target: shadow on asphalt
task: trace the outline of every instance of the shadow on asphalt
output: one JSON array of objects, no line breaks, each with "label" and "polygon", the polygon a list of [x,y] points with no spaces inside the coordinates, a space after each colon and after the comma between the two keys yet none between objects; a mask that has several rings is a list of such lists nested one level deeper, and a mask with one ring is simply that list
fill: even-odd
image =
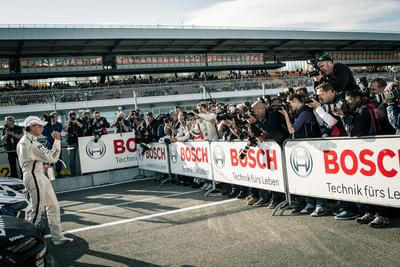
[{"label": "shadow on asphalt", "polygon": [[89,256],[92,258],[97,258],[94,260],[98,262],[107,261],[108,263],[112,262],[112,266],[118,266],[125,265],[123,266],[153,267],[157,267],[160,265],[155,265],[150,263],[134,259],[101,251],[91,250],[87,241],[75,235],[70,234],[67,236],[74,238],[74,242],[67,244],[56,246],[52,245],[51,242],[47,242],[49,252],[55,259],[59,266],[87,267],[104,266],[110,266],[111,265],[93,264],[83,263],[79,262],[79,259],[84,256]]}]

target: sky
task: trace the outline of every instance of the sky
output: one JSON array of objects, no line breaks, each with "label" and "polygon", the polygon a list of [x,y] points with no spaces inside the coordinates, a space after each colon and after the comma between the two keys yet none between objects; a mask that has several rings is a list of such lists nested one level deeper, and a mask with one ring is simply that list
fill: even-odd
[{"label": "sky", "polygon": [[335,30],[400,31],[400,0],[297,0],[167,0],[63,0],[18,0],[10,1],[4,0],[1,5],[2,13],[0,17],[0,24],[123,24],[146,25],[179,25],[249,27],[296,28],[302,29]]}]

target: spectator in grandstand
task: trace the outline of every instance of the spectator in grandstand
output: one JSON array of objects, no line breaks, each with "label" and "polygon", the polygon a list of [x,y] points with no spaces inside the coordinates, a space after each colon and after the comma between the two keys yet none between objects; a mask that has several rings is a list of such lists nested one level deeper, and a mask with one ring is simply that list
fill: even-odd
[{"label": "spectator in grandstand", "polygon": [[77,118],[77,116],[76,112],[72,111],[71,110],[68,114],[68,121],[64,128],[64,131],[67,132],[67,139],[69,158],[69,165],[71,172],[71,176],[75,176],[76,174],[76,162],[78,153],[78,138],[83,136],[84,126],[84,125],[81,119]]},{"label": "spectator in grandstand", "polygon": [[23,135],[23,128],[15,124],[15,118],[11,116],[7,116],[5,119],[5,126],[2,132],[2,137],[1,139],[7,152],[10,169],[10,176],[15,178],[19,178],[18,171],[17,155],[16,148],[19,141]]},{"label": "spectator in grandstand", "polygon": [[128,132],[130,131],[129,126],[130,125],[128,120],[125,119],[125,115],[123,112],[119,112],[115,120],[111,125],[110,127],[113,128],[115,128],[115,133],[123,133]]},{"label": "spectator in grandstand", "polygon": [[[53,132],[57,132],[61,133],[63,130],[63,125],[59,122],[58,121],[58,114],[55,112],[53,112],[48,115],[49,116],[45,115],[43,116],[46,122],[47,121],[48,122],[44,127],[42,134],[46,139],[46,143],[45,144],[46,148],[51,149],[53,145],[54,141],[54,139],[52,135]],[[57,175],[60,175],[63,165],[61,161],[57,161],[55,165],[55,170]],[[62,152],[60,152],[60,159],[62,156]]]},{"label": "spectator in grandstand", "polygon": [[98,111],[96,111],[93,113],[93,117],[89,120],[89,132],[88,130],[89,135],[93,135],[97,138],[95,140],[108,133],[107,130],[110,126],[105,117],[102,117]]},{"label": "spectator in grandstand", "polygon": [[82,128],[83,136],[89,136],[90,134],[89,129],[90,115],[90,111],[88,110],[86,110],[82,112],[82,116],[81,121],[83,126]]},{"label": "spectator in grandstand", "polygon": [[349,67],[341,63],[334,63],[332,58],[329,54],[325,54],[318,58],[318,65],[320,72],[319,76],[314,77],[316,81],[320,83],[327,82],[331,83],[335,91],[339,92],[348,91],[355,91],[360,90],[359,86],[358,86],[351,70]]},{"label": "spectator in grandstand", "polygon": [[[387,110],[388,104],[384,102],[380,102],[374,109],[375,115],[377,119],[377,134],[387,135],[394,134],[396,131],[390,123],[388,117]],[[381,78],[376,78],[371,82],[370,89],[370,94],[372,97],[383,93],[387,85],[386,81]]]}]

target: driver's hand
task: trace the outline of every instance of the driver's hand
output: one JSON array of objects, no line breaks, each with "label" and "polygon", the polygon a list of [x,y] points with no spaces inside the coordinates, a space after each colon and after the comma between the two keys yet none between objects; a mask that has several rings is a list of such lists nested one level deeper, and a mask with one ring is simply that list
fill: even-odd
[{"label": "driver's hand", "polygon": [[61,138],[61,134],[60,133],[55,131],[56,132],[52,132],[51,136],[56,140],[60,140]]}]

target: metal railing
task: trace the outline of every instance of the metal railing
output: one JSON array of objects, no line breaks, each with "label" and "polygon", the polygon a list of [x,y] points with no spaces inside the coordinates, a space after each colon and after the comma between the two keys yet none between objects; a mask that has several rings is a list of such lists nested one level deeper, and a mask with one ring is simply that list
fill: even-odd
[{"label": "metal railing", "polygon": [[[144,97],[168,95],[194,94],[203,92],[203,83],[199,82],[180,82],[178,83],[168,83],[137,85],[126,85],[83,88],[59,89],[31,90],[23,91],[9,91],[0,93],[0,106],[15,106],[35,104],[61,103],[112,99],[127,98],[133,98],[134,90],[137,97]],[[241,79],[203,82],[209,92],[219,92],[240,91],[254,89],[262,89],[263,85],[267,89],[274,88],[304,86],[312,86],[312,81],[306,77],[297,77],[295,78],[277,78],[255,79]]]},{"label": "metal railing", "polygon": [[[203,92],[203,83],[195,81],[193,82],[159,83],[160,84],[140,84],[111,86],[84,88],[56,89],[17,91],[0,92],[0,106],[16,106],[36,104],[62,103],[127,98],[133,98],[136,91],[136,97],[145,97],[169,95],[195,94]],[[204,82],[208,92],[221,92],[242,91],[254,89],[263,89],[284,88],[300,86],[313,86],[312,79],[304,76],[290,77],[246,79],[237,79],[212,81]],[[368,80],[380,77],[381,78],[389,79],[389,73],[363,73],[354,75],[356,77],[367,76]]]},{"label": "metal railing", "polygon": [[115,28],[120,29],[163,29],[186,30],[241,30],[264,31],[268,30],[271,31],[295,31],[318,32],[351,32],[374,33],[400,33],[399,31],[395,31],[378,29],[372,29],[368,30],[362,29],[353,29],[349,28],[345,29],[318,28],[308,27],[302,27],[292,26],[282,27],[242,26],[209,26],[187,25],[164,25],[160,24],[154,25],[142,25],[120,24],[0,24],[0,28],[11,28],[36,29],[34,28],[43,29],[61,28],[76,29],[96,29],[100,28],[105,29],[111,29]]}]

